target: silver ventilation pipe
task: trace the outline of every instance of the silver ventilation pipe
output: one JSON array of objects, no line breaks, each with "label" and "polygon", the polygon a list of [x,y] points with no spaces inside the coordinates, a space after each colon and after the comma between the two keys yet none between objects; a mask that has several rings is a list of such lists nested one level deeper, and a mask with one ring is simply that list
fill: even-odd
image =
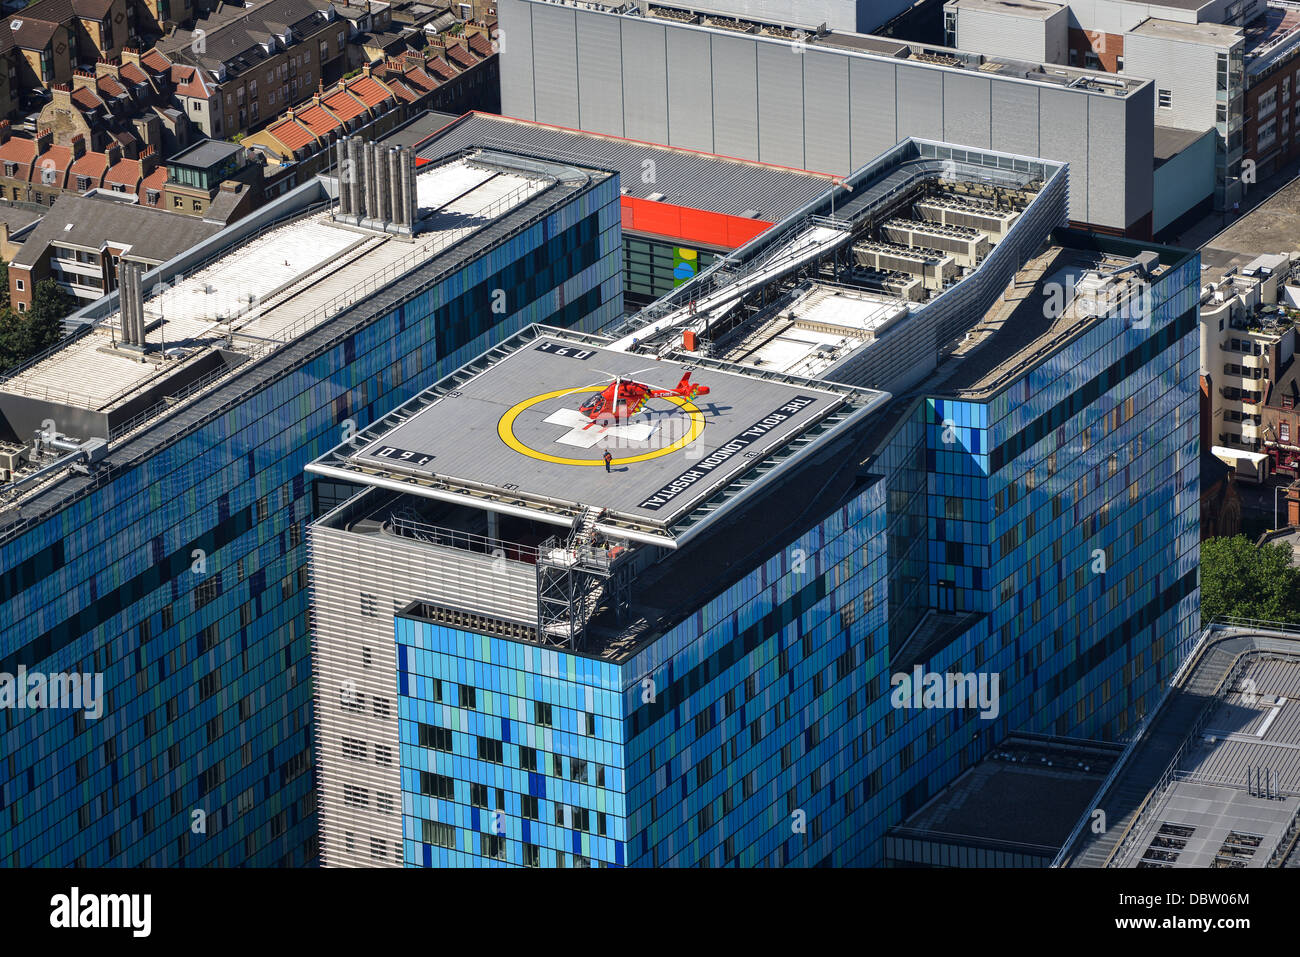
[{"label": "silver ventilation pipe", "polygon": [[400,228],[410,224],[404,217],[402,193],[403,185],[401,170],[402,156],[397,148],[390,148],[387,153],[388,177],[389,186],[387,195],[388,209],[388,221]]},{"label": "silver ventilation pipe", "polygon": [[118,279],[119,285],[119,301],[123,343],[131,345],[144,346],[144,328],[142,294],[140,280],[141,264],[123,259],[119,263]]},{"label": "silver ventilation pipe", "polygon": [[363,206],[364,198],[362,177],[363,171],[361,141],[355,137],[347,137],[348,178],[347,187],[349,194],[349,209],[351,218],[358,219],[363,215]]},{"label": "silver ventilation pipe", "polygon": [[351,195],[349,186],[350,172],[347,142],[347,138],[343,137],[336,142],[336,150],[338,170],[338,216],[345,217],[351,214]]},{"label": "silver ventilation pipe", "polygon": [[400,151],[402,156],[401,177],[403,212],[403,223],[409,227],[412,234],[416,231],[419,214],[416,184],[415,157],[415,152],[413,148],[407,146]]},{"label": "silver ventilation pipe", "polygon": [[373,167],[375,171],[375,204],[371,212],[374,228],[383,229],[385,224],[389,219],[390,195],[390,172],[387,157],[382,148],[377,144],[371,144]]},{"label": "silver ventilation pipe", "polygon": [[366,217],[373,222],[382,222],[383,217],[382,208],[382,193],[380,179],[387,172],[382,166],[380,149],[377,144],[370,142],[365,144],[365,149],[368,160],[368,173],[366,183],[367,202]]}]

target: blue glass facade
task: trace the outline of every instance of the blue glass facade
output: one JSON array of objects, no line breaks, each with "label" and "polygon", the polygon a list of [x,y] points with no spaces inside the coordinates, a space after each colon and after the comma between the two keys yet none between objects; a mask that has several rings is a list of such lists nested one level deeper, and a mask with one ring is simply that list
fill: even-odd
[{"label": "blue glass facade", "polygon": [[[979,395],[921,396],[883,413],[896,417],[867,466],[870,473],[837,507],[662,635],[618,664],[406,617],[397,619],[405,860],[411,866],[483,864],[678,866],[864,865],[880,862],[882,836],[1015,729],[1113,740],[1145,713],[1195,637],[1198,615],[1198,257],[1191,254],[1153,282],[1150,323],[1114,316],[1097,321],[1038,363]],[[898,708],[891,703],[891,675],[916,664],[930,672],[996,675],[1000,691],[996,715],[970,708]],[[470,700],[457,697],[460,682],[483,689]],[[936,614],[950,626],[926,633]],[[585,777],[571,780],[575,757]],[[592,785],[599,764],[606,786]]]},{"label": "blue glass facade", "polygon": [[[533,321],[592,331],[622,313],[617,177],[608,177],[461,266],[394,306],[375,311],[383,293],[268,359],[274,372],[254,390],[239,375],[194,405],[195,425],[175,440],[150,449],[57,511],[10,534],[0,547],[0,619],[4,624],[0,669],[103,672],[108,698],[103,719],[85,721],[79,712],[0,710],[0,860],[7,865],[300,865],[315,858],[315,799],[312,792],[311,684],[304,528],[315,512],[313,483],[302,468],[339,441],[341,428],[361,428],[440,377]],[[501,315],[492,308],[496,289],[517,307]]]}]

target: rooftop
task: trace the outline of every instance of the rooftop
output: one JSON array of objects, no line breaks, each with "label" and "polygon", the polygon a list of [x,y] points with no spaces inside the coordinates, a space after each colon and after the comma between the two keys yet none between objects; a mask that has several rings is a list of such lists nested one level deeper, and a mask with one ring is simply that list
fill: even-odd
[{"label": "rooftop", "polygon": [[1004,15],[1046,20],[1067,7],[1063,4],[1039,2],[1037,0],[946,0],[944,8],[955,8],[984,10]]},{"label": "rooftop", "polygon": [[[1135,313],[1150,305],[1143,301],[1146,284],[1169,268],[1157,261],[1152,269],[1133,270],[1111,277],[1116,271],[1135,265],[1135,258],[1106,252],[1053,245],[1024,264],[999,298],[950,355],[946,373],[936,393],[969,397],[987,395],[1053,353],[1062,343],[1075,338],[1117,306],[1130,302]],[[1049,309],[1053,290],[1067,290],[1068,299],[1062,296],[1059,310]]]},{"label": "rooftop", "polygon": [[1049,738],[1036,735],[1013,734],[905,821],[890,830],[887,855],[901,863],[929,863],[915,853],[915,845],[899,845],[893,838],[1017,853],[1050,861],[1058,852],[1079,816],[1093,807],[1090,802],[1122,750],[1121,746],[1099,742]]},{"label": "rooftop", "polygon": [[[267,359],[333,318],[372,300],[380,290],[437,261],[452,262],[463,243],[481,231],[501,232],[536,203],[549,208],[552,190],[564,195],[610,175],[486,150],[473,150],[421,171],[416,179],[420,229],[412,239],[334,223],[328,210],[300,216],[243,239],[160,287],[147,279],[144,306],[145,350],[124,346],[116,296],[86,331],[0,381],[0,439],[23,441],[26,411],[37,402],[59,421],[89,422],[93,434],[116,443],[165,418],[248,361]],[[25,494],[38,495],[41,486],[33,486]]]},{"label": "rooftop", "polygon": [[200,141],[167,158],[167,164],[177,164],[206,169],[241,152],[242,147],[233,143],[208,138]]},{"label": "rooftop", "polygon": [[[263,43],[284,35],[292,28],[294,42],[301,41],[306,34],[334,18],[333,7],[325,0],[262,0],[245,6],[240,4],[223,4],[204,18],[196,21],[194,31],[179,29],[159,42],[158,48],[174,61],[181,60],[214,70],[222,64],[237,73],[272,56],[262,47]],[[193,40],[201,30],[203,35],[202,52],[194,52]]]},{"label": "rooftop", "polygon": [[881,334],[908,316],[910,308],[905,300],[853,287],[812,281],[801,286],[758,328],[742,327],[717,343],[725,359],[760,368],[816,377],[821,375],[843,356],[872,342]]},{"label": "rooftop", "polygon": [[1169,127],[1155,126],[1154,153],[1155,169],[1159,167],[1204,137],[1210,135],[1211,130],[1207,129],[1201,131],[1177,129]]},{"label": "rooftop", "polygon": [[1269,3],[1261,16],[1244,27],[1246,41],[1245,50],[1245,69],[1249,75],[1259,75],[1282,63],[1295,49],[1300,40],[1300,9],[1290,4]]},{"label": "rooftop", "polygon": [[27,238],[21,251],[15,255],[14,263],[31,267],[54,244],[99,252],[107,244],[126,249],[124,256],[153,263],[162,262],[220,231],[220,226],[195,217],[118,201],[65,193],[58,197],[40,223]]},{"label": "rooftop", "polygon": [[[420,158],[432,159],[463,148],[468,144],[501,145],[511,149],[619,170],[623,194],[736,216],[754,215],[767,221],[779,221],[827,190],[833,178],[829,175],[760,163],[709,153],[660,145],[472,111],[449,124],[440,125],[415,144]],[[646,183],[645,161],[653,161],[654,176]]]},{"label": "rooftop", "polygon": [[1210,46],[1218,48],[1228,48],[1244,38],[1244,33],[1240,28],[1223,24],[1205,22],[1193,23],[1149,18],[1128,31],[1132,35],[1142,36]]},{"label": "rooftop", "polygon": [[1296,836],[1300,826],[1300,635],[1270,628],[1266,623],[1228,622],[1207,628],[1148,720],[1139,729],[1093,806],[1116,807],[1103,834],[1092,833],[1082,815],[1061,857],[1066,866],[1254,868],[1297,865]]},{"label": "rooftop", "polygon": [[[569,528],[588,508],[600,512],[599,526],[613,536],[676,547],[680,539],[718,517],[740,486],[763,481],[777,464],[831,430],[845,427],[885,399],[884,394],[790,376],[758,373],[729,363],[689,363],[652,359],[607,348],[595,341],[553,331],[535,339],[516,337],[392,413],[316,464],[335,475],[360,484],[400,483],[411,494],[514,514],[527,513],[538,521]],[[691,383],[709,388],[708,395],[652,397],[624,424],[594,424],[577,409],[621,376],[620,389],[643,385],[669,393],[689,374]],[[604,469],[603,454],[612,453],[611,472]]]}]

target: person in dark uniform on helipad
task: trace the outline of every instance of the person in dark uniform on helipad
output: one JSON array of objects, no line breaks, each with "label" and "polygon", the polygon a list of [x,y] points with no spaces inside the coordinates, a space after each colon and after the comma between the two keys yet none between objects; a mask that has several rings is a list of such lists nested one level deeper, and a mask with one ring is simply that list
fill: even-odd
[{"label": "person in dark uniform on helipad", "polygon": [[612,472],[611,471],[612,454],[608,449],[604,452],[603,457],[606,473]]}]

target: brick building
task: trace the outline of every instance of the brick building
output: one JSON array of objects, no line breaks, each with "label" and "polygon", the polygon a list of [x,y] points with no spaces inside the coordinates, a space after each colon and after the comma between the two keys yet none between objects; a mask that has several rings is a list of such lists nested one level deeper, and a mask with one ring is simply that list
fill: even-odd
[{"label": "brick building", "polygon": [[156,50],[171,61],[176,104],[205,136],[230,139],[244,134],[277,116],[284,108],[310,94],[321,83],[333,83],[343,75],[349,26],[337,16],[329,0],[265,0],[249,7],[224,4],[195,22],[193,30],[180,29],[160,42]]}]

